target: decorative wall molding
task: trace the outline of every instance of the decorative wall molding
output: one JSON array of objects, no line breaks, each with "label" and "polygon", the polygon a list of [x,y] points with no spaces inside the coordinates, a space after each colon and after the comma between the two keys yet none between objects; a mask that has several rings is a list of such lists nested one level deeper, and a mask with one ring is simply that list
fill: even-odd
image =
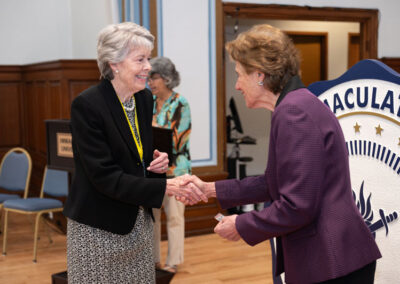
[{"label": "decorative wall molding", "polygon": [[384,57],[379,60],[381,61],[399,73],[400,73],[400,57]]}]

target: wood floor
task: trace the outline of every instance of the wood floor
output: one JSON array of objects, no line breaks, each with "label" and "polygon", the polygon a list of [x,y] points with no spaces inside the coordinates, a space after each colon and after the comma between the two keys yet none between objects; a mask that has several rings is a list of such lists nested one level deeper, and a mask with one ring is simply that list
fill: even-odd
[{"label": "wood floor", "polygon": [[[243,241],[231,242],[224,240],[213,234],[185,238],[185,262],[179,267],[179,271],[174,277],[170,284],[189,284],[204,283],[211,284],[228,283],[232,284],[239,283],[255,283],[272,284],[272,276],[271,260],[269,244],[265,242],[254,247],[247,246]],[[43,225],[38,244],[38,263],[32,263],[33,243],[33,226],[27,217],[12,213],[9,217],[7,256],[0,255],[0,283],[17,284],[42,284],[51,283],[51,274],[66,270],[66,236],[53,231],[50,232],[54,243],[50,243]],[[167,245],[165,240],[162,244],[162,254],[166,256]]]}]

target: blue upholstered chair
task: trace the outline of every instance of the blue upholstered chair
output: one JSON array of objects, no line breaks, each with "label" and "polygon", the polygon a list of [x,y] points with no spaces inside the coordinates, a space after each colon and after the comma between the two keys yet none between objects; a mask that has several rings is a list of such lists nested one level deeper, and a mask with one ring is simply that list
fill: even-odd
[{"label": "blue upholstered chair", "polygon": [[4,226],[3,249],[3,254],[6,255],[8,218],[8,212],[12,212],[24,214],[31,214],[36,215],[34,234],[34,244],[33,261],[36,262],[37,250],[37,243],[40,219],[44,213],[59,212],[63,210],[63,204],[59,199],[51,198],[45,198],[44,194],[54,197],[63,197],[67,196],[69,183],[68,178],[68,172],[60,170],[49,169],[45,166],[41,190],[40,197],[30,197],[22,199],[14,199],[5,201],[3,205],[4,215]]},{"label": "blue upholstered chair", "polygon": [[23,193],[23,197],[26,198],[28,194],[30,178],[31,174],[32,166],[32,161],[30,155],[24,148],[16,147],[9,150],[4,156],[1,162],[0,167],[0,188],[7,190],[7,191],[11,193],[0,193],[0,219],[1,217],[1,210],[3,206],[4,201],[12,199],[19,199],[20,197],[19,193]]}]

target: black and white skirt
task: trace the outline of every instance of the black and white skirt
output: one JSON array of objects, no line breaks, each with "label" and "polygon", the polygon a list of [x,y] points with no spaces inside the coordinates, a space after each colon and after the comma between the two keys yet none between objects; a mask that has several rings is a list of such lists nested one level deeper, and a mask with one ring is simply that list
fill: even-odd
[{"label": "black and white skirt", "polygon": [[72,284],[93,283],[136,283],[151,284],[155,283],[155,268],[153,258],[153,223],[150,214],[140,207],[134,228],[128,235],[119,235],[86,225],[82,224],[68,218],[67,233],[67,251],[68,283]]}]

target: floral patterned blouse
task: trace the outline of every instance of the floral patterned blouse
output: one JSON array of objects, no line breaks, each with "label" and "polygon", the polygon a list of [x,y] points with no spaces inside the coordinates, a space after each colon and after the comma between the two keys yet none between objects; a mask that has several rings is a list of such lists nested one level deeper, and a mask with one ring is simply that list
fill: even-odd
[{"label": "floral patterned blouse", "polygon": [[171,96],[164,103],[159,113],[157,113],[157,97],[154,95],[153,120],[153,126],[172,129],[172,143],[173,147],[172,152],[172,165],[167,172],[167,176],[180,176],[186,174],[191,174],[191,167],[189,145],[189,139],[191,131],[191,117],[189,104],[186,99],[177,93],[173,92]]}]

